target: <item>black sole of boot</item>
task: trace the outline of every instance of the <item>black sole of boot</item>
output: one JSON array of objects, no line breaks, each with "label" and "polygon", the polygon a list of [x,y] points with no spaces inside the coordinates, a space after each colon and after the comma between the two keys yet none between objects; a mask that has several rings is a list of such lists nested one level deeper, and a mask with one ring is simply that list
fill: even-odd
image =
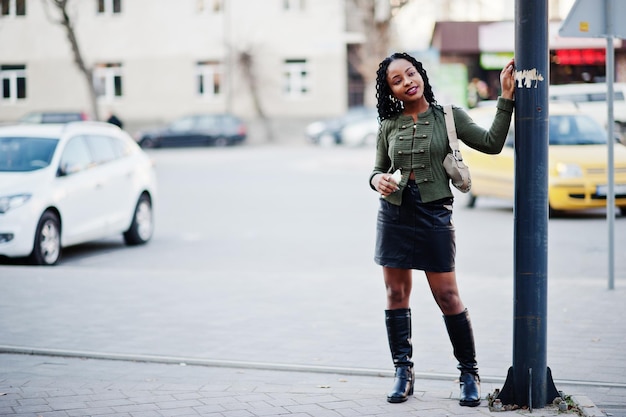
[{"label": "black sole of boot", "polygon": [[405,398],[401,397],[387,397],[387,402],[392,403],[402,403],[407,401],[408,399],[408,397]]},{"label": "black sole of boot", "polygon": [[479,400],[475,401],[461,401],[458,403],[462,406],[471,407],[475,407],[479,406],[481,401]]}]

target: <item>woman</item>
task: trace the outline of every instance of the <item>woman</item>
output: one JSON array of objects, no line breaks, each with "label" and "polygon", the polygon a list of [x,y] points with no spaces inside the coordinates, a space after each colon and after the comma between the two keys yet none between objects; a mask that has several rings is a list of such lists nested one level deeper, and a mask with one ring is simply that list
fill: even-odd
[{"label": "woman", "polygon": [[[442,313],[460,372],[460,405],[473,407],[480,404],[480,382],[475,354],[473,331],[468,313],[460,297],[456,282],[455,265],[455,231],[451,220],[453,196],[442,162],[446,154],[450,152],[443,109],[436,101],[426,72],[420,62],[406,53],[395,53],[382,61],[377,72],[377,107],[380,120],[375,165],[370,178],[370,186],[381,195],[377,224],[375,262],[382,266],[387,295],[386,322],[389,344],[396,371],[393,388],[386,398],[391,403],[405,402],[413,392],[414,378],[412,356],[410,299],[413,269],[424,271],[433,296]],[[502,150],[511,120],[515,84],[513,59],[500,73],[502,93],[498,99],[495,119],[489,131],[477,126],[461,108],[452,108],[458,138],[470,147],[489,154],[497,154]],[[391,173],[397,170],[401,171],[401,180],[395,183]]]}]

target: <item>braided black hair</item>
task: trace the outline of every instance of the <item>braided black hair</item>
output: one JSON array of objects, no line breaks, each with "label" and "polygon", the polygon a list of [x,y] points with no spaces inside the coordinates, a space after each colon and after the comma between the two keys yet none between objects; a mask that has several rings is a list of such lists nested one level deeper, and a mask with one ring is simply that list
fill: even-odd
[{"label": "braided black hair", "polygon": [[424,82],[424,96],[429,104],[435,105],[437,104],[426,72],[422,64],[413,57],[406,53],[400,52],[393,54],[386,58],[380,63],[377,71],[376,84],[376,88],[377,108],[380,121],[391,118],[403,112],[403,103],[395,98],[388,84],[387,77],[387,71],[391,62],[398,59],[405,59],[413,65],[421,76]]}]

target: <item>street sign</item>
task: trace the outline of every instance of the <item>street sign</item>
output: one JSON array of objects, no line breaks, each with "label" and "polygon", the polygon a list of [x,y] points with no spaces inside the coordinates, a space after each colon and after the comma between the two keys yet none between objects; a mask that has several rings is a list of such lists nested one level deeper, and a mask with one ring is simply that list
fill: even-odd
[{"label": "street sign", "polygon": [[[621,24],[626,17],[626,0],[604,0],[612,2],[611,23],[606,19],[606,7],[603,7],[603,2],[596,0],[576,0],[559,31],[559,35],[565,37],[609,37],[626,38],[626,25]],[[613,33],[609,34],[607,30],[610,23],[612,24]]]},{"label": "street sign", "polygon": [[[614,90],[613,86],[615,77],[614,50],[614,38],[626,38],[626,27],[620,24],[626,17],[626,0],[605,0],[601,3],[596,0],[576,0],[559,31],[561,36],[582,37],[605,37],[607,42],[606,53],[607,106],[607,126],[608,162],[607,166],[608,188],[606,195],[608,233],[609,239],[608,262],[609,280],[608,289],[614,289],[615,250],[614,245],[615,197],[614,170]],[[597,7],[601,5],[605,7]]]}]

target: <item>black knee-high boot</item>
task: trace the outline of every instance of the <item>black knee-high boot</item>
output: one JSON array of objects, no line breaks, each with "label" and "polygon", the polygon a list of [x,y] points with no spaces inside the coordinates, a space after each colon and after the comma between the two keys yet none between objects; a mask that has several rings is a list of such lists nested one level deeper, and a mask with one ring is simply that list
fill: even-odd
[{"label": "black knee-high boot", "polygon": [[387,401],[393,403],[398,403],[406,401],[413,393],[414,378],[412,356],[411,327],[411,309],[398,309],[396,310],[385,310],[387,332],[391,354],[396,369],[393,388],[387,395]]},{"label": "black knee-high boot", "polygon": [[460,378],[460,405],[474,407],[480,405],[480,381],[476,359],[473,331],[467,309],[460,314],[449,316],[443,316],[450,339],[452,343],[454,355],[459,363],[457,366],[461,373]]}]

